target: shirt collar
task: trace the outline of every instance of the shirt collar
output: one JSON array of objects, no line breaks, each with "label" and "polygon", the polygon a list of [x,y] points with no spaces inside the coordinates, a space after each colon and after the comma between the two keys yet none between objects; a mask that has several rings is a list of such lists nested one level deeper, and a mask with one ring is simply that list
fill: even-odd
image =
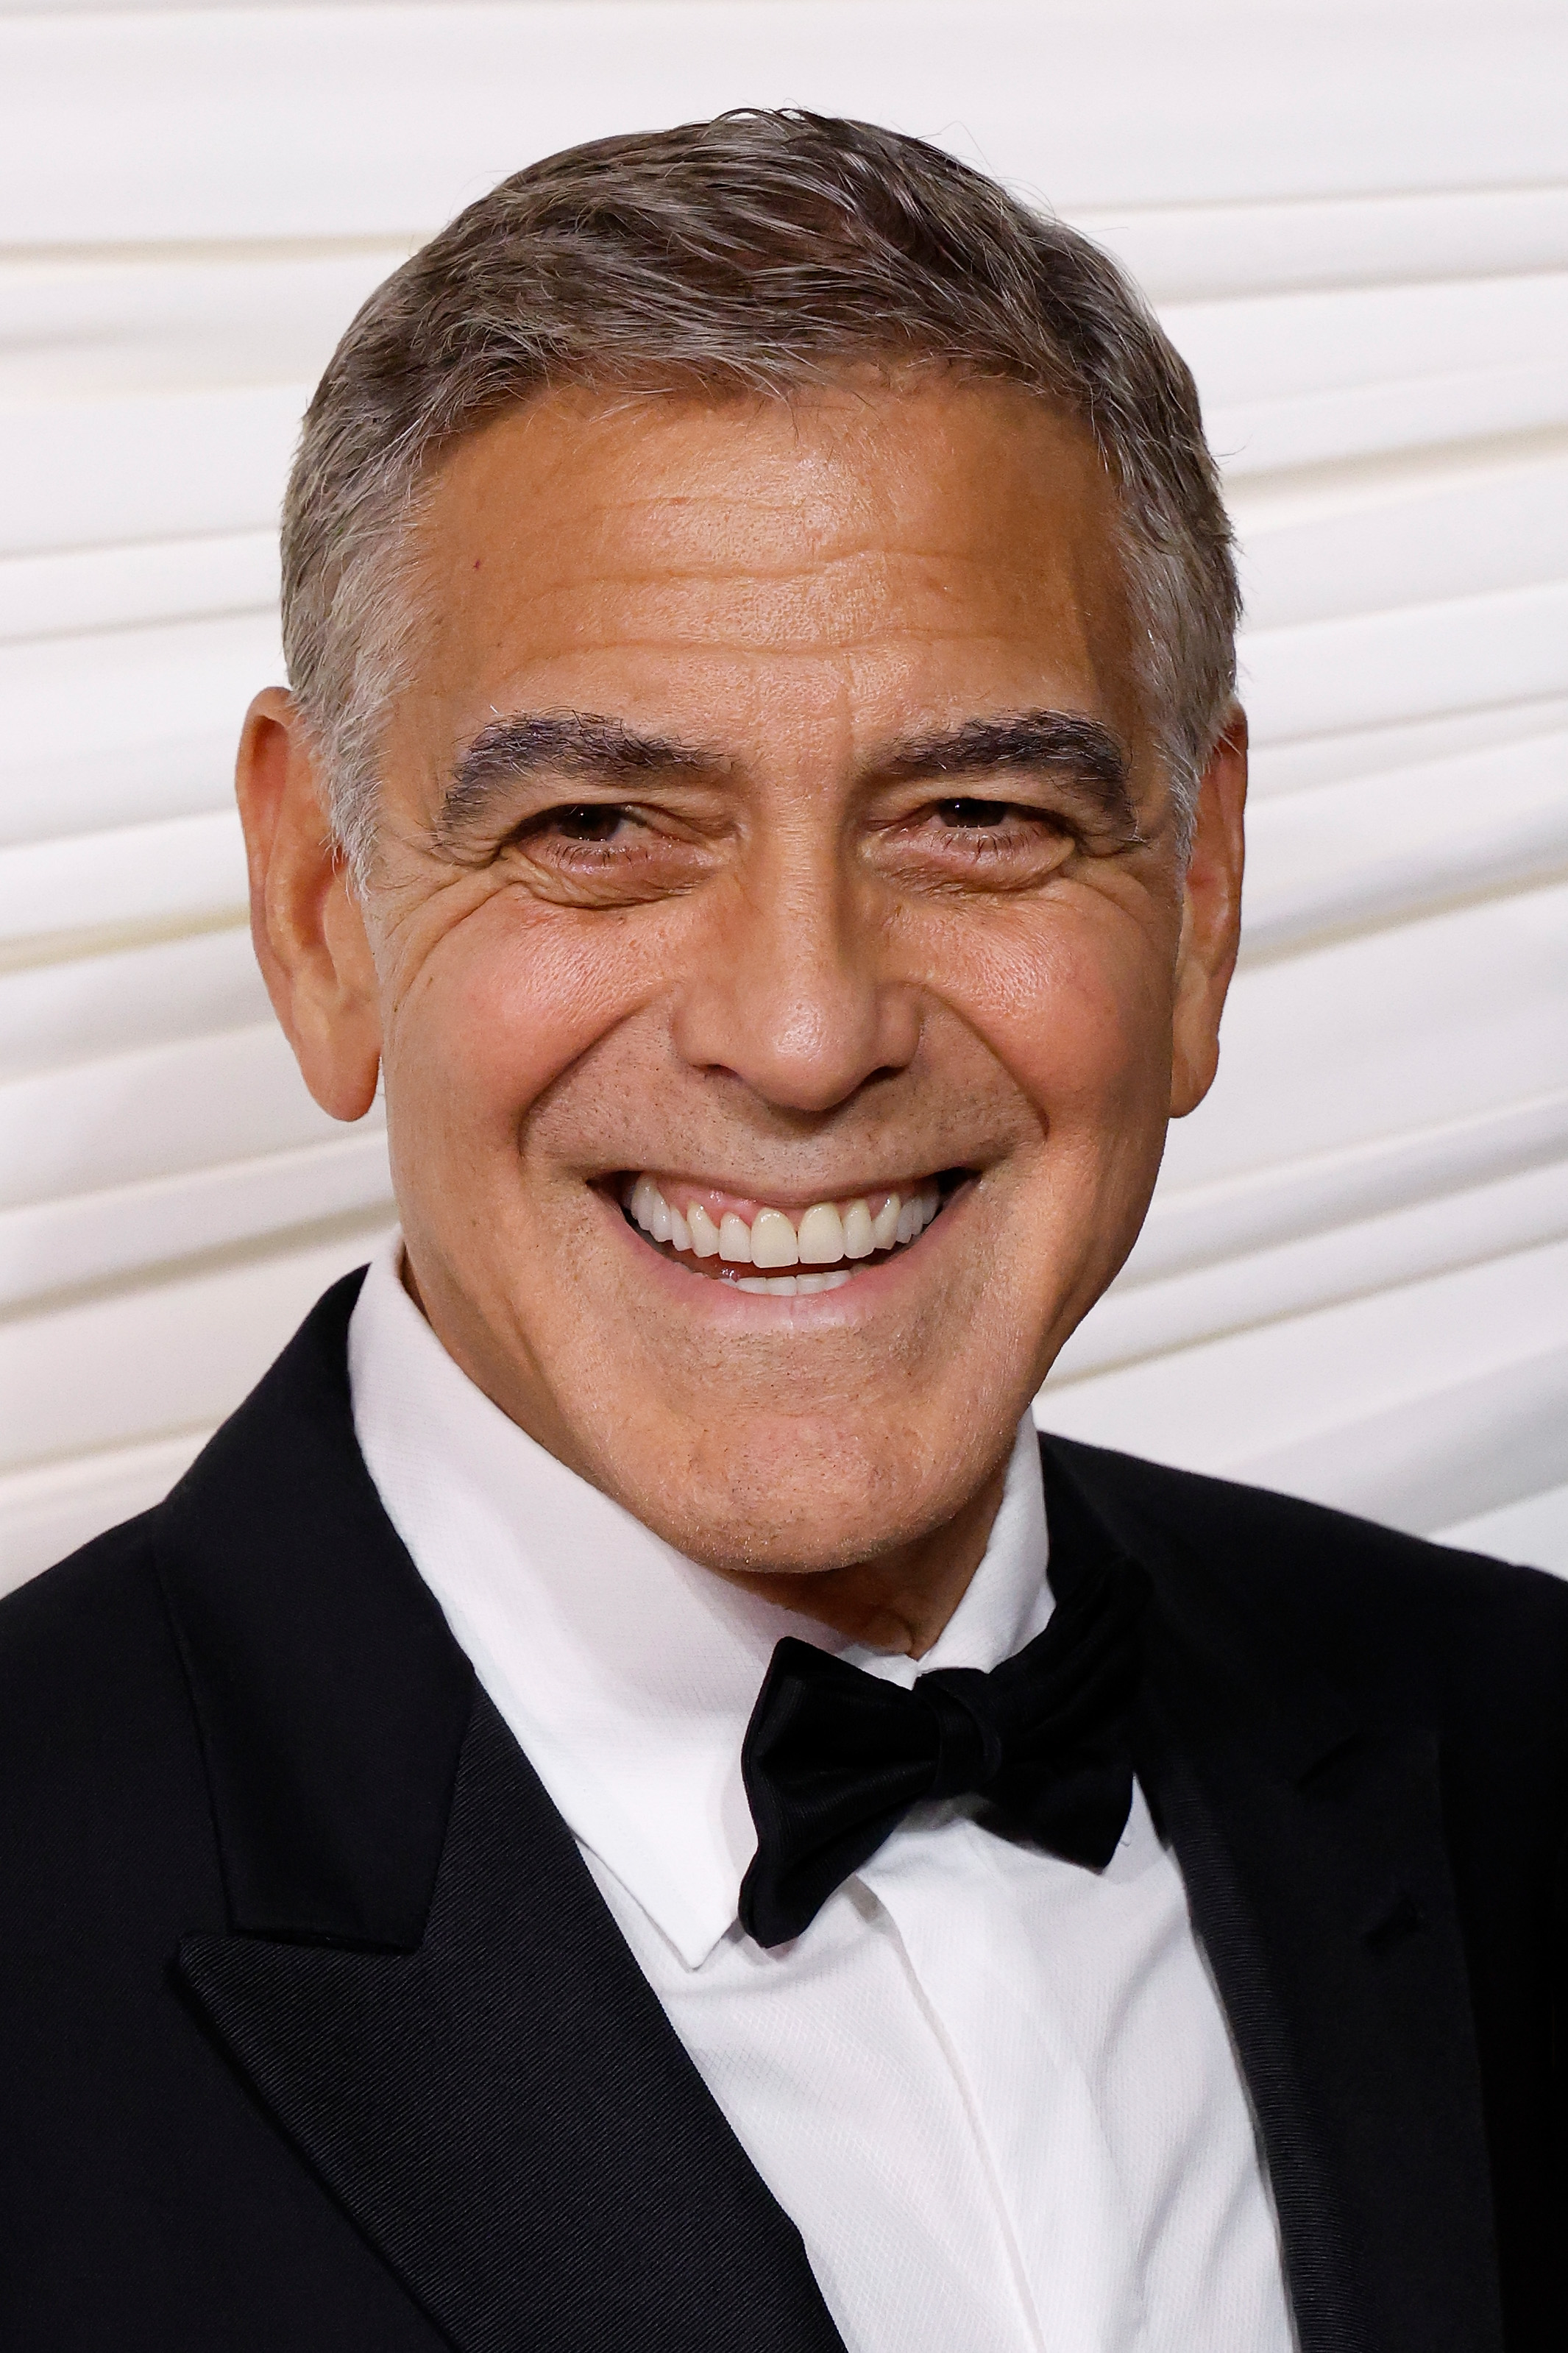
[{"label": "shirt collar", "polygon": [[921,1662],[843,1642],[816,1620],[758,1599],[689,1560],[546,1451],[493,1405],[446,1352],[401,1282],[401,1239],[395,1235],[373,1262],[350,1322],[349,1366],[356,1436],[385,1509],[479,1678],[575,1836],[617,1877],[690,1968],[698,1968],[735,1921],[740,1883],[755,1845],[739,1765],[743,1734],[776,1641],[791,1633],[901,1684],[937,1666],[990,1668],[1040,1631],[1049,1616],[1045,1508],[1037,1440],[1027,1418],[1019,1427],[999,1510],[981,1565],[940,1640]]}]

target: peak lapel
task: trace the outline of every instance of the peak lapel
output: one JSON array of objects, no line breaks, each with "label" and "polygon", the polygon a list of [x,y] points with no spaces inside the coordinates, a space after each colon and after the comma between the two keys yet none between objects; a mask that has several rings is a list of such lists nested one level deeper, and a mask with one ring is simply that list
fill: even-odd
[{"label": "peak lapel", "polygon": [[622,1940],[566,1828],[471,1672],[381,1506],[354,1438],[344,1349],[357,1278],[328,1293],[260,1387],[219,1433],[160,1514],[160,1567],[205,1753],[232,1933],[185,1937],[174,1966],[188,1998],[282,2131],[459,2353],[843,2353],[794,2229],[751,2168]]},{"label": "peak lapel", "polygon": [[187,1937],[177,1963],[185,1986],[276,2120],[459,2353],[513,2353],[547,2344],[553,2353],[843,2353],[794,2229],[759,2179],[695,2071],[609,1917],[571,1838],[506,1728],[481,1692],[463,1750],[447,1836],[424,1940],[413,1953],[336,1949],[239,1936]]},{"label": "peak lapel", "polygon": [[1183,1869],[1192,1911],[1232,2027],[1267,2157],[1303,2353],[1500,2353],[1502,2342],[1489,2171],[1468,1979],[1443,1827],[1436,1728],[1415,1711],[1372,1722],[1292,1644],[1289,1633],[1183,1549],[1124,1518],[1091,1457],[1050,1440],[1046,1463],[1055,1581],[1059,1530],[1067,1552],[1108,1541],[1136,1555],[1151,1577],[1149,1694],[1139,1769]]}]

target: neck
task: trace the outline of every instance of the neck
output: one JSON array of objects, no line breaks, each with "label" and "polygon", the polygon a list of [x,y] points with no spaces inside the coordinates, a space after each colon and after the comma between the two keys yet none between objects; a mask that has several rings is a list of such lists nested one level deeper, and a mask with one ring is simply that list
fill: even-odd
[{"label": "neck", "polygon": [[954,1517],[914,1541],[868,1560],[822,1570],[761,1573],[723,1571],[727,1580],[775,1605],[812,1618],[849,1641],[919,1659],[933,1646],[963,1597],[983,1556],[1004,1492],[1008,1462],[1006,1457]]}]

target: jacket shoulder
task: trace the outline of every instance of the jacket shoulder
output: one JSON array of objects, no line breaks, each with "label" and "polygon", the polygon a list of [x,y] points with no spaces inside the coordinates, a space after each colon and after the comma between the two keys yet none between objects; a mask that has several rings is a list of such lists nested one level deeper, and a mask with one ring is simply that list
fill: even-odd
[{"label": "jacket shoulder", "polygon": [[1501,1704],[1505,1691],[1545,1684],[1568,1694],[1568,1583],[1547,1572],[1458,1550],[1319,1504],[1049,1436],[1043,1440],[1047,1479],[1067,1477],[1126,1547],[1155,1567],[1215,1581],[1274,1641],[1354,1679],[1436,1666],[1450,1688],[1479,1683]]},{"label": "jacket shoulder", "polygon": [[154,1546],[157,1507],[106,1531],[53,1566],[35,1575],[0,1599],[0,1683],[20,1694],[21,1688],[68,1656],[79,1667],[85,1651],[110,1646],[151,1609],[158,1612]]},{"label": "jacket shoulder", "polygon": [[0,1846],[14,1871],[57,1839],[76,1839],[79,1863],[100,1855],[111,1821],[124,1836],[143,1826],[150,1845],[176,1790],[181,1814],[205,1810],[195,1724],[174,1633],[162,1597],[155,1565],[156,1510],[108,1532],[0,1600],[0,1778],[5,1820]]}]

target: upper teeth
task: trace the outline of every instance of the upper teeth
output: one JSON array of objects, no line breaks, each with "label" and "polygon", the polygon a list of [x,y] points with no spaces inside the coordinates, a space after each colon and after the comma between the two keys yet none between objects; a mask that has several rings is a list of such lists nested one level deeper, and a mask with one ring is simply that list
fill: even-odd
[{"label": "upper teeth", "polygon": [[874,1215],[868,1198],[813,1204],[796,1218],[772,1206],[757,1208],[749,1223],[734,1210],[722,1211],[717,1221],[700,1199],[689,1198],[685,1212],[671,1205],[651,1176],[642,1174],[632,1187],[628,1207],[634,1221],[655,1240],[703,1259],[717,1256],[723,1261],[778,1270],[797,1266],[829,1267],[912,1241],[936,1216],[941,1196],[933,1183],[905,1198],[894,1191],[880,1197]]}]

